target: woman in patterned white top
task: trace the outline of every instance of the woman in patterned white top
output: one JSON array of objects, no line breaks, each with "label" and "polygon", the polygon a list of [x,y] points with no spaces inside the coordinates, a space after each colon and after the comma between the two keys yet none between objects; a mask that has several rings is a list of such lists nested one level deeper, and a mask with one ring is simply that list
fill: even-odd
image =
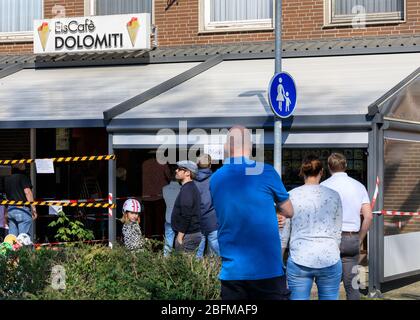
[{"label": "woman in patterned white top", "polygon": [[309,156],[303,160],[299,175],[304,178],[306,184],[290,191],[290,199],[293,205],[295,214],[291,220],[287,221],[282,233],[282,248],[289,247],[289,257],[287,263],[287,278],[292,300],[309,300],[312,286],[314,279],[318,288],[318,296],[320,300],[337,300],[339,296],[339,289],[342,273],[339,247],[341,239],[342,213],[342,206],[339,194],[331,189],[320,185],[319,183],[323,174],[322,164],[316,156]]},{"label": "woman in patterned white top", "polygon": [[139,223],[140,223],[140,219],[139,215],[141,212],[141,206],[138,200],[134,199],[127,199],[123,206],[123,216],[121,220],[124,224],[122,231],[124,243],[125,247],[130,250],[139,250],[143,248],[145,241],[142,235]]}]

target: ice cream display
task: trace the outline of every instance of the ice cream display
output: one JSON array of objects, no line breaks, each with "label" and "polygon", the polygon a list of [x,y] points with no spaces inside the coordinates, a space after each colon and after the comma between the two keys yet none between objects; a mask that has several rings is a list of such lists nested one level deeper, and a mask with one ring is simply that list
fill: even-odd
[{"label": "ice cream display", "polygon": [[47,22],[43,22],[41,26],[39,27],[38,28],[38,33],[41,43],[43,50],[45,51],[46,46],[48,38],[50,31],[49,26]]},{"label": "ice cream display", "polygon": [[137,18],[135,17],[133,17],[127,24],[127,28],[130,38],[132,45],[135,46],[136,39],[138,31],[140,26]]}]

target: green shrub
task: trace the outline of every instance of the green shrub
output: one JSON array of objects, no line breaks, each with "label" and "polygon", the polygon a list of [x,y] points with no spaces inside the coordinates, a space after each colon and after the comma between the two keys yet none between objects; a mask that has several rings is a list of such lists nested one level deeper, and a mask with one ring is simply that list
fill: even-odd
[{"label": "green shrub", "polygon": [[[0,298],[5,299],[75,299],[79,300],[128,299],[166,299],[173,300],[212,299],[219,299],[220,289],[218,274],[220,267],[220,262],[218,258],[210,258],[197,261],[193,255],[175,254],[165,258],[161,252],[155,252],[151,247],[156,244],[152,243],[142,252],[129,252],[125,248],[117,246],[112,249],[102,246],[91,246],[69,247],[63,248],[59,251],[44,249],[38,251],[22,250],[11,254],[8,259],[0,258]],[[61,265],[65,271],[65,289],[61,290],[53,289],[51,283],[51,271],[54,265]],[[11,261],[19,256],[19,263],[15,267]]]},{"label": "green shrub", "polygon": [[23,248],[16,252],[12,252],[5,256],[0,256],[0,299],[25,299],[34,294],[40,294],[48,284],[50,273],[52,266],[64,260],[63,255],[58,252],[50,250],[42,250],[36,253],[29,249]]},{"label": "green shrub", "polygon": [[58,227],[57,233],[55,236],[56,239],[60,241],[79,241],[90,240],[94,239],[94,235],[92,231],[85,228],[84,224],[77,220],[72,221],[67,217],[63,211],[58,212],[58,219],[52,222],[47,226],[52,227]]}]

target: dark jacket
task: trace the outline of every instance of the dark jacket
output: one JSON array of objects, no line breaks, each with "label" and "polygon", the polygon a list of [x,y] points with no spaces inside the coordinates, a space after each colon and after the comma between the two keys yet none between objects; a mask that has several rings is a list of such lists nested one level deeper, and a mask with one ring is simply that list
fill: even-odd
[{"label": "dark jacket", "polygon": [[173,210],[171,220],[171,225],[173,230],[187,234],[195,233],[200,231],[200,194],[198,189],[193,181],[188,182],[181,186],[181,189],[176,199]]},{"label": "dark jacket", "polygon": [[210,178],[213,173],[210,168],[205,169],[199,169],[199,171],[196,178],[195,183],[200,193],[201,198],[200,213],[201,211],[200,220],[201,232],[206,235],[218,229],[216,212],[214,208],[209,186],[210,182]]}]

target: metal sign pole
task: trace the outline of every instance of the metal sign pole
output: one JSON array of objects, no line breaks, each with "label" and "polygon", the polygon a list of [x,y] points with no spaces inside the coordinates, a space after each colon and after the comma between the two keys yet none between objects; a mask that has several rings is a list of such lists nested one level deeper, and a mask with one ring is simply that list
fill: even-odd
[{"label": "metal sign pole", "polygon": [[[32,128],[30,130],[30,158],[32,159],[36,159],[36,129]],[[34,163],[30,165],[30,178],[33,186],[32,191],[34,200],[35,198],[36,200],[36,194],[37,190],[36,189],[37,185],[36,176],[36,168]],[[31,226],[32,230],[31,229],[32,239],[35,244],[36,238],[36,228],[37,220],[33,220],[33,222]]]},{"label": "metal sign pole", "polygon": [[[108,164],[108,187],[109,199],[112,203],[116,203],[116,160],[110,160]],[[108,232],[109,246],[112,248],[116,243],[116,208],[110,210],[108,220]],[[108,148],[109,154],[114,154],[113,141],[113,135],[109,133],[108,138]]]},{"label": "metal sign pole", "polygon": [[[281,31],[282,5],[282,0],[276,0],[275,17],[275,74],[282,72],[281,57]],[[280,176],[281,178],[282,164],[281,166],[282,154],[282,119],[275,115],[274,130],[274,167]]]}]

